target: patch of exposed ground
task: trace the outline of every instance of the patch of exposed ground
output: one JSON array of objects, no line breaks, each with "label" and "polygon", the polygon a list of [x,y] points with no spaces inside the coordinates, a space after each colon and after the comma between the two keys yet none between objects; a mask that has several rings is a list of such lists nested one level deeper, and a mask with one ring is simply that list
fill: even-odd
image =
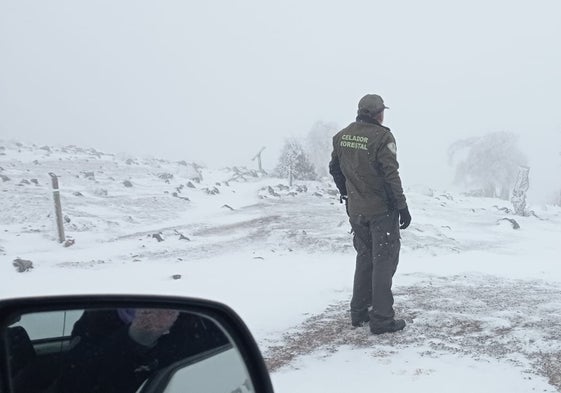
[{"label": "patch of exposed ground", "polygon": [[263,229],[275,224],[283,219],[278,215],[271,215],[249,220],[244,220],[236,223],[214,226],[210,226],[194,231],[192,235],[199,236],[224,235],[240,230]]},{"label": "patch of exposed ground", "polygon": [[476,359],[487,356],[512,363],[524,368],[530,373],[542,375],[548,378],[550,383],[561,392],[561,285],[538,281],[508,280],[486,275],[463,275],[448,277],[432,277],[410,286],[395,286],[395,300],[397,317],[405,319],[408,324],[403,332],[375,336],[370,334],[368,327],[351,328],[347,302],[330,305],[323,313],[313,316],[284,335],[281,344],[270,347],[264,355],[271,372],[291,364],[295,358],[320,350],[336,352],[341,345],[359,348],[371,348],[374,356],[387,356],[404,348],[418,347],[422,356],[436,357],[443,353],[449,353],[472,357]]}]

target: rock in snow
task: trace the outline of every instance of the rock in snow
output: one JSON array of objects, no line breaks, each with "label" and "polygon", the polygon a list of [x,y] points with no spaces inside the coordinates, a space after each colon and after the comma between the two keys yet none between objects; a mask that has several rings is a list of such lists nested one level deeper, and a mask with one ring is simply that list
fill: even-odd
[{"label": "rock in snow", "polygon": [[33,269],[33,265],[32,261],[19,258],[16,258],[13,262],[13,266],[15,267],[17,271],[21,273],[29,271]]}]

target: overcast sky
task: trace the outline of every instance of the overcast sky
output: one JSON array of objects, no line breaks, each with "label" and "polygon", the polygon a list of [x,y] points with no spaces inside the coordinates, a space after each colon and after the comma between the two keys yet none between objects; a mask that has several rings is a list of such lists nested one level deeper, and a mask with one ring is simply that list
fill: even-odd
[{"label": "overcast sky", "polygon": [[379,93],[390,107],[385,120],[396,136],[402,173],[409,183],[434,182],[445,177],[446,146],[459,138],[504,130],[519,133],[528,150],[543,162],[534,161],[537,169],[552,161],[561,144],[561,4],[560,0],[382,1],[234,1],[136,0],[86,1],[0,0],[0,138],[42,143],[87,145],[109,152],[125,152],[204,162],[209,165],[250,164],[249,158],[262,146],[269,146],[264,161],[271,168],[277,150],[286,135],[304,136],[317,120],[334,122],[343,127],[355,118],[357,101],[366,93]]}]

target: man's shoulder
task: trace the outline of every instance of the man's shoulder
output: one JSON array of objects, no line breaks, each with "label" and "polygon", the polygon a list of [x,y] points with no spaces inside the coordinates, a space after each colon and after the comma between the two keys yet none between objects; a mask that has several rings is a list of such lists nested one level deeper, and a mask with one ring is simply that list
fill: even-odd
[{"label": "man's shoulder", "polygon": [[360,134],[365,132],[371,132],[373,131],[379,134],[387,134],[393,139],[390,128],[380,124],[378,124],[356,121],[351,123],[346,127],[341,130],[334,135],[333,139],[340,139],[343,134],[352,134],[356,133]]},{"label": "man's shoulder", "polygon": [[384,125],[378,124],[372,124],[372,125],[377,131],[381,137],[382,140],[391,139],[393,140],[394,138],[390,128]]},{"label": "man's shoulder", "polygon": [[375,150],[382,146],[385,146],[391,143],[395,143],[395,139],[389,127],[380,124],[368,123],[359,123],[366,128],[368,134],[373,136],[372,141],[372,145]]},{"label": "man's shoulder", "polygon": [[378,130],[384,133],[388,133],[387,132],[391,133],[391,132],[390,128],[384,125],[380,124],[376,124],[370,123],[371,126],[376,128]]}]

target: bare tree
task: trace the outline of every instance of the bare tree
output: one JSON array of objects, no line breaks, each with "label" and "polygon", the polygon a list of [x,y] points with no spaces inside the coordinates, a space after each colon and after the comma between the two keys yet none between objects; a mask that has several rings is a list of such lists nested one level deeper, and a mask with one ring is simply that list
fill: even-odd
[{"label": "bare tree", "polygon": [[259,173],[263,174],[267,174],[266,173],[263,169],[262,164],[262,157],[261,159],[262,154],[265,149],[265,147],[262,147],[259,151],[252,159],[252,161],[253,161],[257,160],[258,168]]}]

